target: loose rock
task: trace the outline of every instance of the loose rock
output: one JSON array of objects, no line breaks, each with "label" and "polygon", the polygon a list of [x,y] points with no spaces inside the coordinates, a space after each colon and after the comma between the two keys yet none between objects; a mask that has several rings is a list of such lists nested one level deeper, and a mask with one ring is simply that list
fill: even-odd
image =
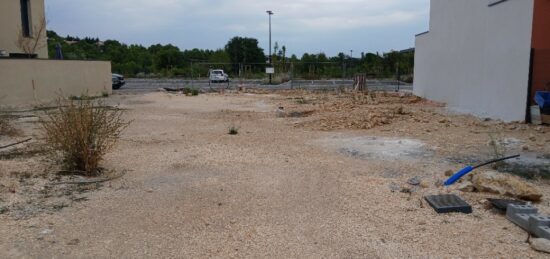
[{"label": "loose rock", "polygon": [[486,172],[479,173],[473,176],[472,182],[474,187],[479,191],[499,194],[517,198],[532,201],[541,201],[542,195],[538,189],[533,185],[523,180],[519,177],[494,171],[484,171]]},{"label": "loose rock", "polygon": [[429,182],[423,181],[420,183],[420,187],[424,188],[428,188],[431,186],[427,183]]},{"label": "loose rock", "polygon": [[530,240],[530,244],[533,249],[537,251],[546,253],[550,253],[550,240],[543,238],[531,238]]},{"label": "loose rock", "polygon": [[416,177],[411,178],[406,182],[409,184],[415,186],[417,186],[421,184],[421,179],[419,177],[415,176]]},{"label": "loose rock", "polygon": [[392,192],[397,192],[402,190],[401,186],[400,186],[397,184],[393,182],[391,183],[390,183],[389,187]]}]

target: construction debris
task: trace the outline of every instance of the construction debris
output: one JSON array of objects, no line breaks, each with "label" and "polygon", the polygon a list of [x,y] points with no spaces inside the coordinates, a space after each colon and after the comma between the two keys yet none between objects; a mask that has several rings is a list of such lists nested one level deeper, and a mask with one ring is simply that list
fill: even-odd
[{"label": "construction debris", "polygon": [[486,171],[474,175],[471,182],[477,191],[494,193],[502,195],[521,199],[529,201],[540,201],[542,197],[541,193],[535,186],[516,176],[511,175],[494,171]]},{"label": "construction debris", "polygon": [[539,238],[550,239],[550,217],[538,214],[538,209],[530,205],[523,205],[509,204],[507,210],[506,215],[507,219],[529,233],[529,234]]},{"label": "construction debris", "polygon": [[414,114],[408,109],[403,107],[404,104],[414,104],[424,101],[421,98],[410,95],[401,96],[393,93],[375,92],[371,92],[368,94],[363,93],[351,94],[344,94],[340,96],[324,96],[311,105],[303,105],[296,107],[298,112],[308,109],[310,111],[314,108],[316,116],[312,116],[312,120],[307,120],[296,125],[303,126],[321,130],[351,129],[369,129],[384,125],[388,125],[398,120],[404,120],[414,118]]},{"label": "construction debris", "polygon": [[367,74],[356,74],[354,78],[354,84],[353,82],[354,89],[355,91],[360,92],[368,92],[368,87],[366,83],[367,76],[365,75]]},{"label": "construction debris", "polygon": [[495,199],[489,198],[488,201],[491,205],[494,208],[505,213],[509,204],[521,205],[525,205],[526,203],[522,201],[518,200],[500,199]]}]

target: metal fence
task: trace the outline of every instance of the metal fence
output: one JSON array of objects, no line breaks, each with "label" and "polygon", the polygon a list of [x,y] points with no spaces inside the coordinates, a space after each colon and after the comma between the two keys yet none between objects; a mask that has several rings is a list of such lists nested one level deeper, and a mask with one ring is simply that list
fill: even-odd
[{"label": "metal fence", "polygon": [[[233,79],[226,83],[212,83],[205,79],[161,78],[131,78],[126,80],[128,84],[122,88],[122,91],[137,92],[147,92],[156,90],[160,88],[180,89],[185,87],[189,88],[198,89],[205,92],[212,91],[217,91],[221,88],[227,89],[250,88],[256,88],[276,90],[289,90],[296,89],[329,91],[339,89],[353,89],[353,80],[345,79],[311,80],[293,80],[280,84],[269,84],[263,79]],[[390,79],[369,79],[366,83],[369,90],[388,91],[411,91],[413,85]]]},{"label": "metal fence", "polygon": [[[266,69],[271,65],[263,63],[225,63],[203,62],[198,61],[191,64],[171,78],[138,78],[128,79],[126,89],[133,91],[147,91],[160,88],[178,88],[187,87],[209,91],[214,91],[220,88],[235,89],[239,87],[273,89],[335,90],[345,88],[349,89],[353,88],[353,77],[359,73],[364,74],[368,77],[366,83],[369,90],[382,90],[386,91],[405,90],[412,90],[412,85],[396,79],[398,75],[385,74],[373,68],[366,68],[350,62],[275,62],[272,66],[276,72],[269,79]],[[210,69],[223,69],[230,77],[230,81],[226,83],[213,83],[209,81],[208,74]]]},{"label": "metal fence", "polygon": [[[319,80],[342,79],[352,79],[355,74],[360,73],[367,74],[368,78],[372,79],[377,78],[396,78],[400,76],[396,73],[389,73],[378,68],[374,67],[365,67],[360,64],[352,62],[303,62],[299,61],[295,62],[289,61],[285,62],[276,62],[272,65],[275,73],[271,76],[272,83],[279,84],[294,80]],[[189,65],[189,68],[182,72],[179,76],[187,78],[204,79],[208,77],[208,71],[211,69],[222,69],[234,79],[259,79],[268,80],[269,76],[265,73],[267,68],[272,66],[265,63],[222,63],[200,62],[194,62]]]}]

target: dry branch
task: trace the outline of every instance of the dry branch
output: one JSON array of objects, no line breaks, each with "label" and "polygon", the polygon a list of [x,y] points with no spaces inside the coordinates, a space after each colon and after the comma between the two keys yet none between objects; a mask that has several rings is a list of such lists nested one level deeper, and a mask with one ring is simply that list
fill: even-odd
[{"label": "dry branch", "polygon": [[52,185],[74,184],[80,185],[81,184],[88,184],[101,183],[114,180],[122,177],[126,174],[126,170],[123,171],[123,172],[118,175],[111,177],[107,178],[93,179],[87,179],[79,181],[70,181],[62,182],[52,183]]},{"label": "dry branch", "polygon": [[37,26],[33,26],[32,35],[24,36],[22,28],[19,32],[18,40],[15,43],[20,49],[22,51],[30,57],[34,54],[36,54],[36,50],[47,46],[47,42],[41,41],[45,37],[47,21],[44,17]]},{"label": "dry branch", "polygon": [[0,146],[0,149],[3,149],[13,146],[20,144],[25,143],[31,140],[32,140],[32,138],[28,138],[28,139],[14,143],[4,146]]}]

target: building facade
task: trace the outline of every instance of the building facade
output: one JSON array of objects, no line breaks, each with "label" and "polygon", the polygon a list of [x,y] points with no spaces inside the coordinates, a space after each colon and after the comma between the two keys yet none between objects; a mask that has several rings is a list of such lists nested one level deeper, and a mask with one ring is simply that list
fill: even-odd
[{"label": "building facade", "polygon": [[534,57],[544,55],[544,49],[548,49],[549,40],[548,33],[548,12],[544,12],[550,5],[550,0],[431,0],[430,25],[429,31],[416,36],[414,86],[414,93],[419,96],[446,103],[453,110],[506,121],[525,121],[528,117],[528,106],[533,104],[532,96],[536,89],[541,89],[544,76],[539,76],[538,84],[534,83],[533,71],[550,69],[550,61],[547,65],[543,60],[538,66],[534,66]]},{"label": "building facade", "polygon": [[8,106],[31,106],[49,102],[63,96],[79,96],[83,95],[94,96],[112,93],[111,72],[111,63],[104,61],[48,60],[48,52],[44,0],[0,0],[0,108]]},{"label": "building facade", "polygon": [[[48,58],[46,27],[46,22],[44,10],[44,0],[2,0],[0,3],[0,51],[4,51],[4,55],[10,56],[16,56],[20,54],[36,54],[38,58]],[[20,45],[28,44],[33,53],[26,53],[25,46]],[[36,48],[32,49],[36,44]]]}]

